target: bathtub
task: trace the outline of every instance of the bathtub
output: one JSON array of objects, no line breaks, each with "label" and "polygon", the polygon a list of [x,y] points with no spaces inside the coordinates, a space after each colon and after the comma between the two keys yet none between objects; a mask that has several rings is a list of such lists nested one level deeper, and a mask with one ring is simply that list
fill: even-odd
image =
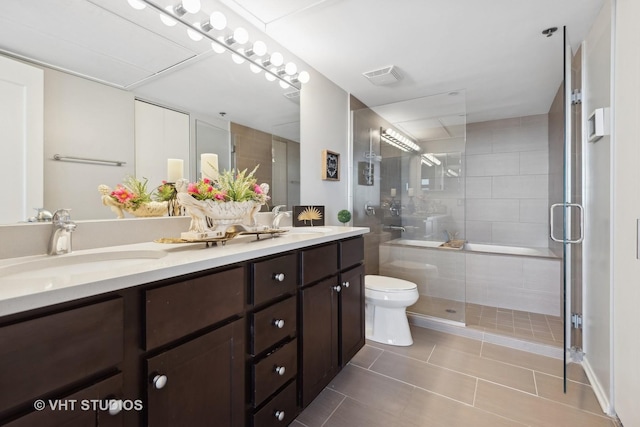
[{"label": "bathtub", "polygon": [[439,247],[443,242],[405,239],[395,239],[379,246],[380,274],[412,281],[417,284],[420,294],[438,298],[508,309],[559,316],[561,312],[561,298],[562,280],[561,259],[548,249],[472,243],[467,243],[463,250],[444,249]]}]

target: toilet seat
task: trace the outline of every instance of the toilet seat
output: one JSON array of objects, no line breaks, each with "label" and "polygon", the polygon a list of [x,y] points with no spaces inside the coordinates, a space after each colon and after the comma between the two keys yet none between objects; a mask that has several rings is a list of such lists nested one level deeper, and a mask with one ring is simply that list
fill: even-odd
[{"label": "toilet seat", "polygon": [[371,290],[381,292],[405,292],[417,289],[417,285],[415,283],[404,280],[385,276],[371,275],[365,275],[365,288]]}]

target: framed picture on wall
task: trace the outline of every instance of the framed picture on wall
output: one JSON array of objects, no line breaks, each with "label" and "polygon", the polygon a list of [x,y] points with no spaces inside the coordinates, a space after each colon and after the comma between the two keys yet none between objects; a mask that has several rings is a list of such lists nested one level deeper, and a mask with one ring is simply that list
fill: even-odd
[{"label": "framed picture on wall", "polygon": [[322,150],[322,180],[332,180],[337,181],[340,179],[339,172],[339,153],[334,152],[327,150]]}]

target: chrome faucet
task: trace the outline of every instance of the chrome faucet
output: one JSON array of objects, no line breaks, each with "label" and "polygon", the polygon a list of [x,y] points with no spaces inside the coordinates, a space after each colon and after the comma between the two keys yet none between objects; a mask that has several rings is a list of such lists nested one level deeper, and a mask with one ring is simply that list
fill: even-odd
[{"label": "chrome faucet", "polygon": [[272,225],[272,229],[279,229],[280,225],[279,225],[282,218],[285,217],[289,217],[291,216],[290,212],[286,211],[281,211],[281,209],[286,208],[286,205],[276,205],[272,210],[273,216]]},{"label": "chrome faucet", "polygon": [[406,230],[404,226],[392,225],[385,225],[384,227],[383,225],[383,230],[397,230],[403,232],[407,231]]},{"label": "chrome faucet", "polygon": [[52,219],[53,227],[53,231],[50,238],[48,252],[49,255],[57,255],[72,252],[72,248],[71,233],[75,230],[77,225],[71,220],[70,213],[70,209],[60,209],[55,211]]}]

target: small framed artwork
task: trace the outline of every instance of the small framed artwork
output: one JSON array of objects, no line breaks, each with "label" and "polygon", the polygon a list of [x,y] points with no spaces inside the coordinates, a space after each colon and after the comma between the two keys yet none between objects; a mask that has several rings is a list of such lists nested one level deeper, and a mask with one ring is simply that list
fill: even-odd
[{"label": "small framed artwork", "polygon": [[293,206],[293,213],[292,224],[294,227],[309,226],[323,226],[325,223],[324,215],[325,207],[322,205],[318,206]]},{"label": "small framed artwork", "polygon": [[334,152],[327,150],[322,150],[322,180],[332,180],[337,181],[340,179],[339,170],[339,157],[340,157],[339,153]]}]

